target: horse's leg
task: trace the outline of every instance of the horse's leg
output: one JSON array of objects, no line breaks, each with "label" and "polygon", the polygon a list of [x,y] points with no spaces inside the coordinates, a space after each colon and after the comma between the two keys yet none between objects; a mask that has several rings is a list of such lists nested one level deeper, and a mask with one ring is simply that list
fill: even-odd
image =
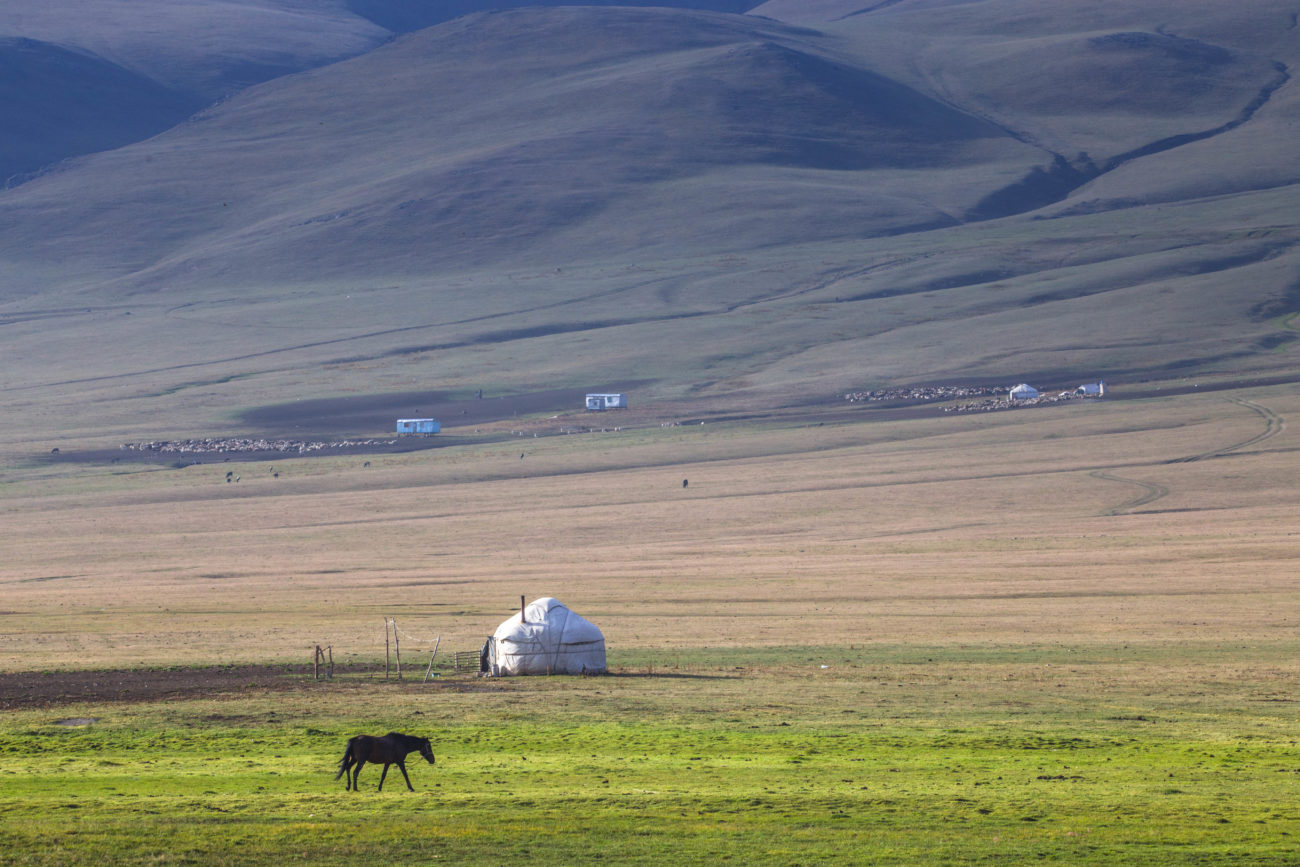
[{"label": "horse's leg", "polygon": [[397,761],[398,766],[404,777],[409,791],[414,791],[410,781],[404,763],[404,759]]},{"label": "horse's leg", "polygon": [[382,786],[387,772],[389,768],[389,764],[385,763],[381,774],[381,778],[379,784],[378,790],[382,792]]},{"label": "horse's leg", "polygon": [[366,762],[364,759],[359,759],[353,767],[352,778],[352,791],[359,791],[359,785],[358,780],[360,771]]},{"label": "horse's leg", "polygon": [[345,790],[351,788],[351,777],[349,772],[353,761],[353,742],[349,741],[335,778],[336,780],[340,777],[347,775],[345,782]]}]

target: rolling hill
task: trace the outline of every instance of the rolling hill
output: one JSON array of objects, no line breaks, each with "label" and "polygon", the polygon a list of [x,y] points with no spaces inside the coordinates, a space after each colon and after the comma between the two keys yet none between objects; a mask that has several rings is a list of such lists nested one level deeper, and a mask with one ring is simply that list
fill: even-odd
[{"label": "rolling hill", "polygon": [[54,45],[23,38],[0,38],[0,103],[7,117],[17,119],[0,130],[0,175],[12,184],[23,176],[64,158],[123,146],[166,130],[203,106],[206,101],[168,89],[147,78],[97,58]]},{"label": "rolling hill", "polygon": [[[1109,11],[1021,0],[901,3],[769,2],[742,16],[734,3],[694,9],[541,6],[475,13],[419,30],[431,8],[359,1],[308,13],[293,4],[201,4],[229,40],[180,39],[145,50],[132,19],[53,32],[56,20],[0,23],[24,69],[46,68],[31,135],[13,135],[4,152],[40,164],[96,105],[116,104],[75,158],[0,191],[0,361],[12,405],[71,419],[95,416],[123,430],[162,412],[184,427],[230,424],[237,408],[289,399],[417,388],[517,390],[636,380],[648,396],[731,405],[829,401],[844,388],[948,378],[1140,378],[1292,371],[1300,299],[1292,158],[1294,19],[1283,2],[1236,8],[1148,1]],[[189,117],[190,107],[225,88],[231,95]],[[17,107],[31,90],[12,86],[0,98]],[[93,78],[99,96],[77,90]]]},{"label": "rolling hill", "polygon": [[[487,4],[480,0],[342,0],[308,4],[286,0],[195,0],[182,4],[158,0],[115,0],[109,4],[84,0],[0,8],[0,115],[19,121],[8,126],[0,143],[0,183],[12,186],[61,159],[111,149],[161,133],[203,107],[254,84],[342,59],[371,49],[398,34],[424,28],[488,8],[552,4],[525,0]],[[681,6],[739,13],[756,4],[747,0],[678,0],[674,2],[624,2],[617,5]],[[616,5],[599,0],[588,0],[577,5]]]},{"label": "rolling hill", "polygon": [[[107,153],[37,179],[5,197],[25,258],[79,265],[84,277],[116,272],[121,293],[204,285],[212,289],[325,280],[402,279],[502,262],[562,264],[602,257],[613,245],[636,255],[698,255],[947,224],[997,184],[986,176],[1016,173],[1044,157],[993,126],[828,55],[814,35],[743,17],[624,10],[611,12],[569,9],[483,15],[419,32],[354,60],[250,89],[149,142]],[[908,173],[908,191],[882,195],[875,176]],[[811,187],[822,187],[817,216],[797,215]],[[746,218],[716,224],[718,205]]]},{"label": "rolling hill", "polygon": [[[914,88],[1006,127],[1016,136],[1045,148],[1059,159],[1057,197],[1091,184],[1077,199],[1107,187],[1112,174],[1128,190],[1136,180],[1145,188],[1125,198],[1134,203],[1197,197],[1294,183],[1291,149],[1279,126],[1290,122],[1297,110],[1296,88],[1287,86],[1299,57],[1294,44],[1295,10],[1287,2],[1251,2],[1229,16],[1219,3],[1158,0],[1104,9],[1061,3],[1032,5],[1016,0],[983,0],[977,3],[862,3],[851,0],[769,1],[754,12],[823,28],[849,38],[878,70]],[[1162,196],[1151,183],[1177,185],[1177,192]],[[1215,166],[1194,154],[1208,150],[1220,154]]]},{"label": "rolling hill", "polygon": [[62,0],[56,3],[6,5],[0,12],[0,113],[9,120],[0,139],[0,180],[11,186],[65,158],[116,148],[163,132],[205,106],[253,84],[364,52],[391,37],[390,32],[343,9],[315,8],[273,0],[198,0],[182,4],[143,0],[116,0],[110,4],[83,0]]}]

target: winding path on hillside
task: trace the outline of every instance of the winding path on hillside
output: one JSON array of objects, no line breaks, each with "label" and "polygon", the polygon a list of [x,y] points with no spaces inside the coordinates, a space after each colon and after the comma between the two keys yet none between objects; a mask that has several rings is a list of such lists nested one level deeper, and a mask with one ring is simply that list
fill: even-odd
[{"label": "winding path on hillside", "polygon": [[[1229,397],[1229,401],[1247,409],[1261,418],[1265,424],[1264,430],[1253,436],[1228,445],[1195,455],[1171,459],[1166,464],[1191,463],[1225,456],[1264,442],[1285,431],[1285,418],[1268,407],[1240,398]],[[1104,516],[1113,516],[1127,514],[1166,496],[1170,493],[1169,488],[1157,483],[1116,475],[1101,469],[1088,473],[1094,478],[1136,486],[1143,490],[1139,496],[1108,508],[1100,512]]]},{"label": "winding path on hillside", "polygon": [[1259,434],[1238,442],[1196,455],[1173,459],[1166,463],[1190,463],[1224,456],[1261,443],[1278,435],[1285,429],[1285,419],[1279,414],[1265,406],[1240,398],[1226,398],[1231,402],[1247,409],[1259,416],[1265,423],[1265,429]]},{"label": "winding path on hillside", "polygon": [[1100,513],[1104,516],[1113,516],[1127,514],[1136,509],[1149,504],[1169,494],[1169,489],[1162,485],[1114,475],[1100,470],[1089,473],[1090,476],[1103,480],[1138,486],[1144,492],[1137,497],[1106,509]]}]

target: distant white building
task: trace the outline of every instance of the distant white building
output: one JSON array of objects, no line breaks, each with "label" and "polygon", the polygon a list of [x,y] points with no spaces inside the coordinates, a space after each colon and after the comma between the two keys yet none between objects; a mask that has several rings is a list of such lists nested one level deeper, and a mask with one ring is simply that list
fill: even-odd
[{"label": "distant white building", "polygon": [[1080,385],[1076,390],[1076,393],[1085,396],[1094,396],[1099,397],[1105,395],[1105,389],[1106,385],[1104,381],[1098,381],[1100,382]]},{"label": "distant white building", "polygon": [[423,434],[427,435],[440,433],[441,427],[439,420],[431,418],[421,419],[398,419],[396,423],[396,433],[401,434]]},{"label": "distant white building", "polygon": [[1039,391],[1035,388],[1025,383],[1021,383],[1012,388],[1009,393],[1009,400],[1012,401],[1033,399],[1039,397]]},{"label": "distant white building", "polygon": [[602,411],[610,409],[628,409],[627,395],[623,393],[588,393],[585,404],[587,411]]}]

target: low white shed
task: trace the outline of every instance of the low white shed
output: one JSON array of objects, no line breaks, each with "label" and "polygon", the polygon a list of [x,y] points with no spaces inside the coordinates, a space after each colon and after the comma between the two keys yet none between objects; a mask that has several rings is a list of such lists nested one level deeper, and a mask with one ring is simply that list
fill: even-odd
[{"label": "low white shed", "polygon": [[628,409],[628,396],[624,393],[588,393],[585,402],[586,409],[592,411],[604,411],[610,409]]}]

